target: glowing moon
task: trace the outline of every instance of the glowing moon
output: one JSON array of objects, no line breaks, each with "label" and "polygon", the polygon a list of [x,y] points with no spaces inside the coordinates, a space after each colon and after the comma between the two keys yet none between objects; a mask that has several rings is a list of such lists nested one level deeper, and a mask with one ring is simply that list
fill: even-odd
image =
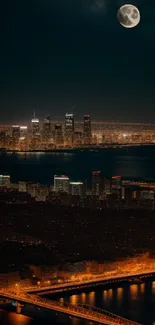
[{"label": "glowing moon", "polygon": [[131,28],[135,27],[139,24],[140,20],[140,13],[137,7],[133,5],[129,4],[125,4],[127,5],[123,5],[118,11],[117,16],[119,22],[123,27],[127,28]]}]

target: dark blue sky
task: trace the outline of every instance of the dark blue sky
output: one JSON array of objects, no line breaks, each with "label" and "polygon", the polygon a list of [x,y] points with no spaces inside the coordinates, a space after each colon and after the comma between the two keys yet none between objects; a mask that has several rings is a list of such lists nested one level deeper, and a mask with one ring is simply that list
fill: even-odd
[{"label": "dark blue sky", "polygon": [[0,91],[0,121],[26,121],[30,119],[35,108],[37,115],[42,118],[50,113],[54,118],[62,118],[66,112],[76,103],[76,117],[81,119],[84,113],[91,113],[93,119],[133,121],[155,121],[155,21],[154,17],[155,9],[155,0],[134,0],[130,3],[137,5],[141,13],[141,22],[138,27],[131,29],[122,28],[117,20],[117,9],[124,4],[125,0],[25,0],[5,0],[1,5],[0,21],[1,26],[0,39],[1,49],[0,80],[1,84]]}]

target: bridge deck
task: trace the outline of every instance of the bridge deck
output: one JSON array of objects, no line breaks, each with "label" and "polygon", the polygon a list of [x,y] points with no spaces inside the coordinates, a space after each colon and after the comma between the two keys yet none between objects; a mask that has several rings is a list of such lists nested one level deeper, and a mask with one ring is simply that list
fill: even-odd
[{"label": "bridge deck", "polygon": [[22,287],[22,291],[24,291],[28,293],[37,293],[40,295],[42,291],[43,293],[44,294],[49,292],[53,293],[67,291],[78,288],[82,288],[87,287],[94,285],[98,285],[102,283],[106,284],[116,282],[120,282],[120,280],[129,281],[130,278],[132,278],[136,277],[140,279],[141,278],[146,278],[154,274],[155,276],[155,269],[151,271],[150,272],[146,271],[137,272],[136,274],[132,273],[127,274],[125,275],[105,276],[103,275],[93,276],[89,279],[85,279],[80,281],[69,281],[64,283],[58,284],[54,284],[46,286],[39,286],[41,287],[35,286],[31,286],[23,288]]},{"label": "bridge deck", "polygon": [[42,299],[41,297],[34,295],[26,294],[22,292],[12,291],[8,291],[7,289],[3,289],[1,290],[0,291],[0,297],[1,297],[9,299],[16,301],[20,303],[26,303],[51,310],[53,311],[60,312],[66,314],[70,316],[73,316],[96,322],[101,324],[112,325],[120,324],[123,325],[140,325],[140,324],[130,320],[121,317],[110,312],[87,305],[73,305],[65,303],[61,303],[54,301],[53,301],[46,299]]}]

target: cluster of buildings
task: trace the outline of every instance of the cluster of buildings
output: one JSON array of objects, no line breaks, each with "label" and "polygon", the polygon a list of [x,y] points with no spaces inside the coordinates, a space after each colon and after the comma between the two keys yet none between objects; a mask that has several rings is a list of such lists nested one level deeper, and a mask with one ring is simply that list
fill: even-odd
[{"label": "cluster of buildings", "polygon": [[137,123],[109,123],[96,121],[92,121],[89,114],[85,114],[82,121],[76,121],[73,113],[65,113],[65,121],[53,121],[50,116],[41,121],[34,115],[29,126],[25,125],[0,126],[0,149],[25,151],[32,150],[52,150],[62,148],[77,148],[95,146],[104,146],[107,144],[126,144],[155,143],[155,125],[150,125]]},{"label": "cluster of buildings", "polygon": [[[0,175],[0,200],[10,203],[21,202],[22,198],[25,203],[30,202],[29,199],[39,202],[49,202],[53,204],[57,204],[69,206],[78,206],[90,208],[99,208],[134,207],[149,207],[154,209],[155,195],[155,182],[134,181],[128,180],[124,180],[119,176],[113,176],[110,178],[103,178],[100,171],[92,171],[92,183],[88,185],[87,181],[82,182],[72,181],[70,179],[67,175],[54,175],[54,185],[49,186],[37,183],[26,182],[20,181],[16,184],[10,182],[10,176]],[[6,200],[4,193],[11,193]],[[16,196],[12,195],[13,191],[19,193]],[[28,198],[26,198],[25,194],[29,194]]]},{"label": "cluster of buildings", "polygon": [[52,150],[55,148],[61,148],[65,147],[72,148],[73,146],[78,147],[82,145],[90,145],[93,141],[91,129],[91,120],[90,115],[84,115],[83,128],[82,132],[75,129],[75,125],[74,116],[72,113],[66,113],[65,118],[65,123],[55,123],[54,126],[50,116],[49,116],[42,122],[38,121],[40,120],[34,116],[31,122],[30,128],[27,126],[13,125],[7,129],[3,128],[0,133],[0,147],[11,150]]}]

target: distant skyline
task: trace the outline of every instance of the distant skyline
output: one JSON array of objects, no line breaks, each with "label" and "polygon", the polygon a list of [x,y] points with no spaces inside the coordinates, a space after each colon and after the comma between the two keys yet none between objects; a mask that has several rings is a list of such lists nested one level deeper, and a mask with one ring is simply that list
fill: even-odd
[{"label": "distant skyline", "polygon": [[72,112],[71,107],[76,103],[75,113],[78,120],[85,114],[91,114],[93,120],[118,120],[126,122],[155,122],[155,44],[154,40],[155,30],[155,22],[154,18],[155,6],[154,0],[135,0],[131,2],[139,8],[141,15],[141,22],[137,27],[130,30],[124,28],[117,22],[117,12],[120,6],[125,4],[125,0],[68,0],[64,1],[44,0],[37,2],[33,0],[22,1],[16,0],[15,4],[8,0],[7,3],[3,2],[1,8],[1,26],[0,39],[1,43],[0,64],[0,123],[27,121],[31,119],[34,108],[38,117],[42,119],[50,114],[53,119],[63,119],[66,112]]}]

